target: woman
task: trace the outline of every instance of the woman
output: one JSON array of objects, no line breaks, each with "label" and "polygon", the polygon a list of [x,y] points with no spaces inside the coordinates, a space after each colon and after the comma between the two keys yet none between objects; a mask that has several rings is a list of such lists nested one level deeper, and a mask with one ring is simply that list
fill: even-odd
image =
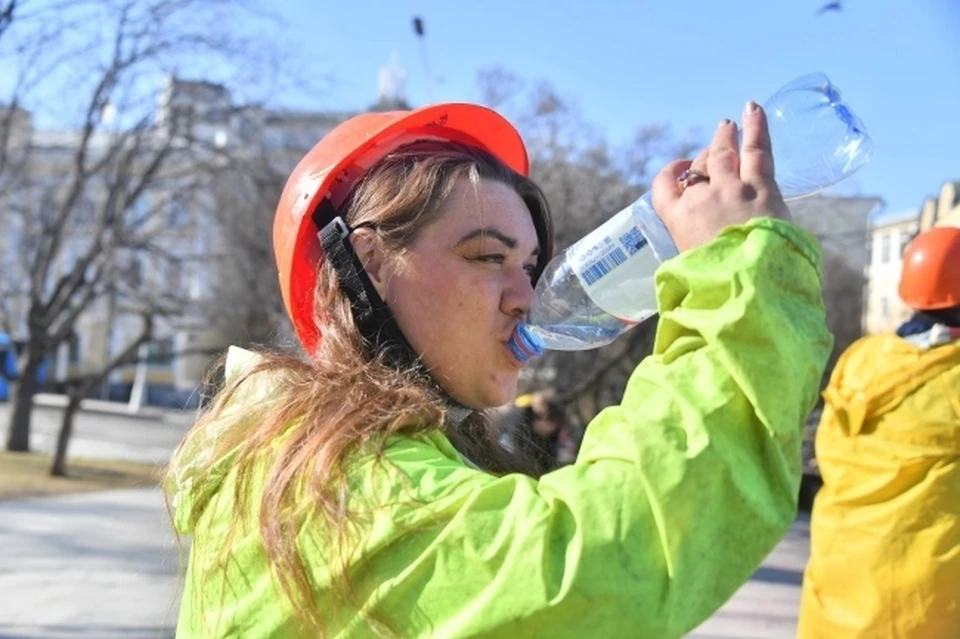
[{"label": "woman", "polygon": [[275,221],[274,245],[285,304],[309,361],[264,354],[247,366],[227,361],[228,384],[188,435],[172,461],[166,483],[178,531],[194,537],[177,634],[182,637],[391,636],[474,637],[680,637],[706,619],[744,582],[791,524],[799,481],[801,424],[814,402],[831,342],[825,323],[819,279],[820,255],[814,238],[792,224],[775,184],[765,115],[754,103],[747,103],[741,152],[735,123],[722,121],[710,146],[694,160],[669,163],[653,183],[654,205],[683,253],[656,273],[660,316],[654,354],[636,368],[620,404],[606,409],[590,423],[576,463],[537,478],[522,474],[488,434],[481,411],[513,399],[520,367],[505,344],[531,302],[534,283],[552,254],[551,223],[546,201],[527,177],[527,154],[517,131],[498,114],[476,105],[454,104],[352,118],[329,134],[297,165],[282,195]]}]

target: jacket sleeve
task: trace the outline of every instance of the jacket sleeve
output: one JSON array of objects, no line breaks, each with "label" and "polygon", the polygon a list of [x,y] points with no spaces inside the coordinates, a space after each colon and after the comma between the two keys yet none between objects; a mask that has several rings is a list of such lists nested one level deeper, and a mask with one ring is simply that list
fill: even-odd
[{"label": "jacket sleeve", "polygon": [[426,462],[414,447],[393,451],[390,458],[416,488],[420,503],[393,511],[379,529],[393,532],[371,535],[358,574],[379,575],[369,583],[366,602],[413,636],[681,637],[704,621],[744,583],[786,531],[794,517],[799,483],[802,423],[813,406],[832,341],[826,326],[820,283],[820,253],[814,238],[794,225],[766,218],[726,230],[709,244],[665,263],[655,275],[661,312],[654,352],[632,373],[621,404],[602,411],[588,427],[577,462],[536,480],[520,476],[492,477],[452,462],[446,466]]}]

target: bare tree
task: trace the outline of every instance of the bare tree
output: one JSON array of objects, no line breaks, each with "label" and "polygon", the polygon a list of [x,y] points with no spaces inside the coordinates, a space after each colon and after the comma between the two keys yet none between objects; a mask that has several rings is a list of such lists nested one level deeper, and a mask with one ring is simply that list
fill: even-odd
[{"label": "bare tree", "polygon": [[[266,153],[257,152],[241,162],[234,160],[229,171],[223,172],[214,183],[212,193],[217,202],[215,219],[223,250],[216,255],[221,275],[215,283],[210,303],[217,308],[229,308],[231,312],[219,314],[222,329],[229,334],[231,343],[243,346],[250,344],[269,344],[275,346],[294,346],[283,342],[292,334],[277,283],[275,261],[269,239],[272,235],[273,215],[289,170],[289,162],[277,163]],[[216,322],[216,314],[206,313]]]},{"label": "bare tree", "polygon": [[[9,126],[0,183],[6,221],[20,239],[14,251],[18,277],[5,276],[4,319],[21,322],[27,338],[20,359],[7,442],[7,450],[28,451],[32,402],[41,363],[73,334],[81,317],[109,296],[120,295],[129,312],[144,317],[146,330],[70,393],[75,410],[92,381],[103,378],[147,337],[157,310],[187,302],[173,273],[182,269],[186,259],[169,239],[187,233],[165,216],[177,199],[201,198],[228,151],[216,140],[196,136],[193,125],[197,114],[170,104],[162,115],[156,111],[156,82],[188,59],[240,61],[246,74],[269,59],[251,58],[257,48],[249,40],[207,26],[242,5],[228,0],[119,0],[73,7],[72,19],[87,26],[90,41],[46,54],[43,62],[56,61],[66,83],[57,87],[64,101],[79,107],[75,126],[67,133],[41,136],[27,127]],[[23,81],[11,101],[11,112],[30,98],[42,101],[49,86]],[[146,295],[143,271],[161,273]],[[216,93],[223,86],[201,81],[196,88]],[[230,106],[225,104],[218,118],[230,118]],[[43,40],[47,31],[38,27],[33,36]],[[71,430],[65,424],[63,450]]]},{"label": "bare tree", "polygon": [[834,346],[824,374],[823,385],[825,386],[839,357],[851,344],[862,336],[862,320],[864,312],[864,297],[866,278],[862,269],[855,269],[843,254],[828,248],[824,253],[823,297],[827,313],[827,325],[834,338]]},{"label": "bare tree", "polygon": [[213,180],[210,189],[214,202],[216,233],[220,240],[215,257],[220,275],[214,284],[210,303],[212,308],[220,309],[220,313],[208,313],[231,343],[243,346],[258,344],[291,351],[299,349],[284,307],[277,281],[275,261],[271,243],[274,214],[284,186],[291,171],[317,141],[353,113],[341,112],[305,112],[274,111],[269,114],[260,114],[276,126],[296,133],[277,143],[261,136],[245,147],[244,153],[232,155]]},{"label": "bare tree", "polygon": [[54,476],[67,476],[67,450],[73,430],[74,419],[81,406],[81,402],[91,390],[103,383],[111,371],[120,366],[134,361],[140,346],[150,339],[153,328],[153,317],[148,311],[143,314],[143,326],[139,334],[127,344],[125,348],[98,371],[70,381],[68,385],[68,401],[63,413],[54,454],[49,473]]},{"label": "bare tree", "polygon": [[[653,173],[665,160],[689,156],[695,145],[686,141],[676,141],[666,125],[641,126],[627,145],[613,146],[583,118],[572,100],[561,96],[550,84],[542,83],[531,85],[502,69],[496,68],[481,72],[479,81],[484,101],[508,114],[522,131],[530,151],[532,177],[545,192],[553,213],[558,251],[566,248],[628,205],[648,189]],[[558,400],[572,408],[578,421],[585,423],[604,407],[619,402],[628,377],[638,362],[651,351],[654,322],[648,322],[633,329],[609,346],[596,350],[580,352],[549,352],[532,365],[525,387],[550,385],[558,391]]]},{"label": "bare tree", "polygon": [[820,242],[823,249],[823,297],[827,315],[827,324],[834,337],[834,347],[825,372],[823,383],[827,382],[834,366],[841,353],[854,341],[862,335],[862,322],[865,308],[866,268],[869,262],[869,216],[882,202],[879,198],[867,196],[839,196],[815,195],[788,203],[795,222],[813,234]]},{"label": "bare tree", "polygon": [[0,37],[2,37],[4,32],[7,30],[14,19],[15,12],[17,7],[17,0],[5,0],[0,3]]}]

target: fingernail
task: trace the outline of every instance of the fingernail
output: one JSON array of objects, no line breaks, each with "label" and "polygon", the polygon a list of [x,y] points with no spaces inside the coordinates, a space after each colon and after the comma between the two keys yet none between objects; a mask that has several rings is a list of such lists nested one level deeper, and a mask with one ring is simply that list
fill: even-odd
[{"label": "fingernail", "polygon": [[746,103],[744,110],[744,114],[751,114],[757,111],[758,107],[757,103],[751,100]]},{"label": "fingernail", "polygon": [[724,118],[719,123],[718,128],[721,128],[731,123],[731,120]]}]

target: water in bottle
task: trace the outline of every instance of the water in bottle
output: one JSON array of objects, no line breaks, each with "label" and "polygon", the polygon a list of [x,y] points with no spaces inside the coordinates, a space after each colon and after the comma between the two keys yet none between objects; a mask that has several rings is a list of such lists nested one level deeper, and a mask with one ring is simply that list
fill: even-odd
[{"label": "water in bottle", "polygon": [[[509,346],[520,362],[542,354],[544,350],[587,350],[606,345],[637,324],[657,314],[653,276],[660,263],[677,255],[677,248],[652,205],[649,192],[554,258],[542,273],[527,320],[517,327]],[[771,136],[777,183],[786,201],[811,195],[852,175],[869,161],[874,146],[862,123],[842,100],[839,92],[823,73],[813,73],[789,82],[764,103]]]}]

